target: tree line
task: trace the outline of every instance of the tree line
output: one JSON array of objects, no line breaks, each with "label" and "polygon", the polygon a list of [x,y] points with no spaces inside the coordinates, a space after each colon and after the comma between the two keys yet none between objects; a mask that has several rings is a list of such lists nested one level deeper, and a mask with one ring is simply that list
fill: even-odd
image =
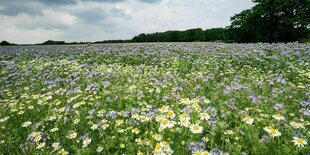
[{"label": "tree line", "polygon": [[276,42],[292,42],[296,41],[305,42],[310,42],[310,0],[252,0],[256,5],[250,9],[245,10],[231,17],[231,25],[224,28],[216,28],[208,29],[204,31],[200,28],[181,31],[173,31],[159,32],[148,34],[143,33],[137,36],[132,39],[133,42],[181,42],[204,41],[211,41],[234,42],[244,43],[253,42],[267,42],[271,43]]},{"label": "tree line", "polygon": [[226,42],[232,42],[230,39],[229,31],[227,29],[223,28],[214,28],[205,30],[205,31],[200,28],[195,28],[197,29],[191,29],[183,31],[174,31],[158,32],[149,34],[145,34],[143,33],[137,36],[133,37],[132,41],[135,42],[187,42],[204,41],[208,41],[215,42],[213,41]]}]

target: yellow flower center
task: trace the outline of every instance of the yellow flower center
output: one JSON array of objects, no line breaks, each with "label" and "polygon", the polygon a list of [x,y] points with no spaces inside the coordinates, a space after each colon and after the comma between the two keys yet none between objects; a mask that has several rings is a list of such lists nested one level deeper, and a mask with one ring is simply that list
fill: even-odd
[{"label": "yellow flower center", "polygon": [[195,130],[199,130],[199,126],[195,125],[194,125],[193,129]]},{"label": "yellow flower center", "polygon": [[201,155],[201,152],[196,152],[195,155]]},{"label": "yellow flower center", "polygon": [[134,132],[138,132],[140,130],[138,128],[134,128],[133,130]]},{"label": "yellow flower center", "polygon": [[303,143],[303,139],[299,138],[298,137],[296,141],[301,144]]},{"label": "yellow flower center", "polygon": [[272,129],[271,130],[271,134],[276,134],[277,133],[276,130]]},{"label": "yellow flower center", "polygon": [[248,116],[247,118],[246,116],[245,121],[247,121],[247,122],[251,120]]},{"label": "yellow flower center", "polygon": [[171,116],[169,117],[173,116],[173,112],[171,111],[169,111],[168,114],[168,116]]},{"label": "yellow flower center", "polygon": [[272,130],[274,128],[271,126],[266,127],[270,130]]},{"label": "yellow flower center", "polygon": [[167,120],[162,120],[162,124],[166,125],[168,122]]},{"label": "yellow flower center", "polygon": [[168,143],[165,141],[162,142],[165,147]]},{"label": "yellow flower center", "polygon": [[279,118],[283,116],[280,114],[275,114],[277,115],[275,116]]},{"label": "yellow flower center", "polygon": [[204,113],[200,115],[203,117],[205,117],[208,116]]},{"label": "yellow flower center", "polygon": [[201,107],[197,104],[194,105],[196,109],[200,109]]},{"label": "yellow flower center", "polygon": [[160,144],[156,144],[155,148],[158,149],[162,148],[161,147]]},{"label": "yellow flower center", "polygon": [[161,109],[163,112],[166,108],[166,106],[162,106]]}]

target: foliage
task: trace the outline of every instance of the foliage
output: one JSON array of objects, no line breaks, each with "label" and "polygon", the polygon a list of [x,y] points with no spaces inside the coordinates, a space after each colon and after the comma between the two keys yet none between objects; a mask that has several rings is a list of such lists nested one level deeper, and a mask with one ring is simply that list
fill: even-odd
[{"label": "foliage", "polygon": [[0,44],[0,46],[4,46],[17,45],[15,44],[10,43],[7,41],[1,41]]},{"label": "foliage", "polygon": [[201,41],[205,41],[205,36],[204,31],[200,28],[196,28],[198,29],[191,29],[183,31],[174,31],[158,32],[150,34],[145,34],[143,33],[137,36],[133,37],[132,41],[135,42],[186,42]]},{"label": "foliage", "polygon": [[45,42],[41,44],[44,45],[64,45],[65,43],[65,41],[59,41],[47,40],[49,41],[45,41]]},{"label": "foliage", "polygon": [[300,38],[309,37],[310,17],[309,19],[310,9],[310,0],[252,0],[257,4],[252,8],[244,11],[231,17],[231,28],[236,30],[240,42],[270,42],[268,43],[277,42],[291,42],[296,41]]},{"label": "foliage", "polygon": [[226,41],[228,38],[226,30],[227,32],[227,30],[223,28],[213,28],[205,30],[205,39],[206,37],[205,41]]}]

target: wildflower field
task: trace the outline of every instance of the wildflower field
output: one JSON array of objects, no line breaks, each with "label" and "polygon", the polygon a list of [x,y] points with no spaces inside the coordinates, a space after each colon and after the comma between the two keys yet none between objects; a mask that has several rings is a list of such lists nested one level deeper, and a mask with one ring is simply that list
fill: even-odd
[{"label": "wildflower field", "polygon": [[310,136],[310,44],[232,44],[210,43],[158,43],[154,44],[109,44],[97,45],[29,46],[0,47],[0,154],[110,154],[145,154],[178,154],[212,155],[231,154],[306,154],[310,152],[309,140]]}]

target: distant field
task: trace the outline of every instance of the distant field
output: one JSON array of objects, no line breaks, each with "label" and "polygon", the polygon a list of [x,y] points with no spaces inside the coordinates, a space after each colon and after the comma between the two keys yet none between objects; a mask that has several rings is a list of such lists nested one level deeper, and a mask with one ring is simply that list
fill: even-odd
[{"label": "distant field", "polygon": [[0,154],[138,154],[214,154],[306,154],[310,152],[309,140],[310,136],[310,44],[238,44],[204,43],[156,43],[154,44],[122,44],[43,46],[28,46],[0,47]]}]

